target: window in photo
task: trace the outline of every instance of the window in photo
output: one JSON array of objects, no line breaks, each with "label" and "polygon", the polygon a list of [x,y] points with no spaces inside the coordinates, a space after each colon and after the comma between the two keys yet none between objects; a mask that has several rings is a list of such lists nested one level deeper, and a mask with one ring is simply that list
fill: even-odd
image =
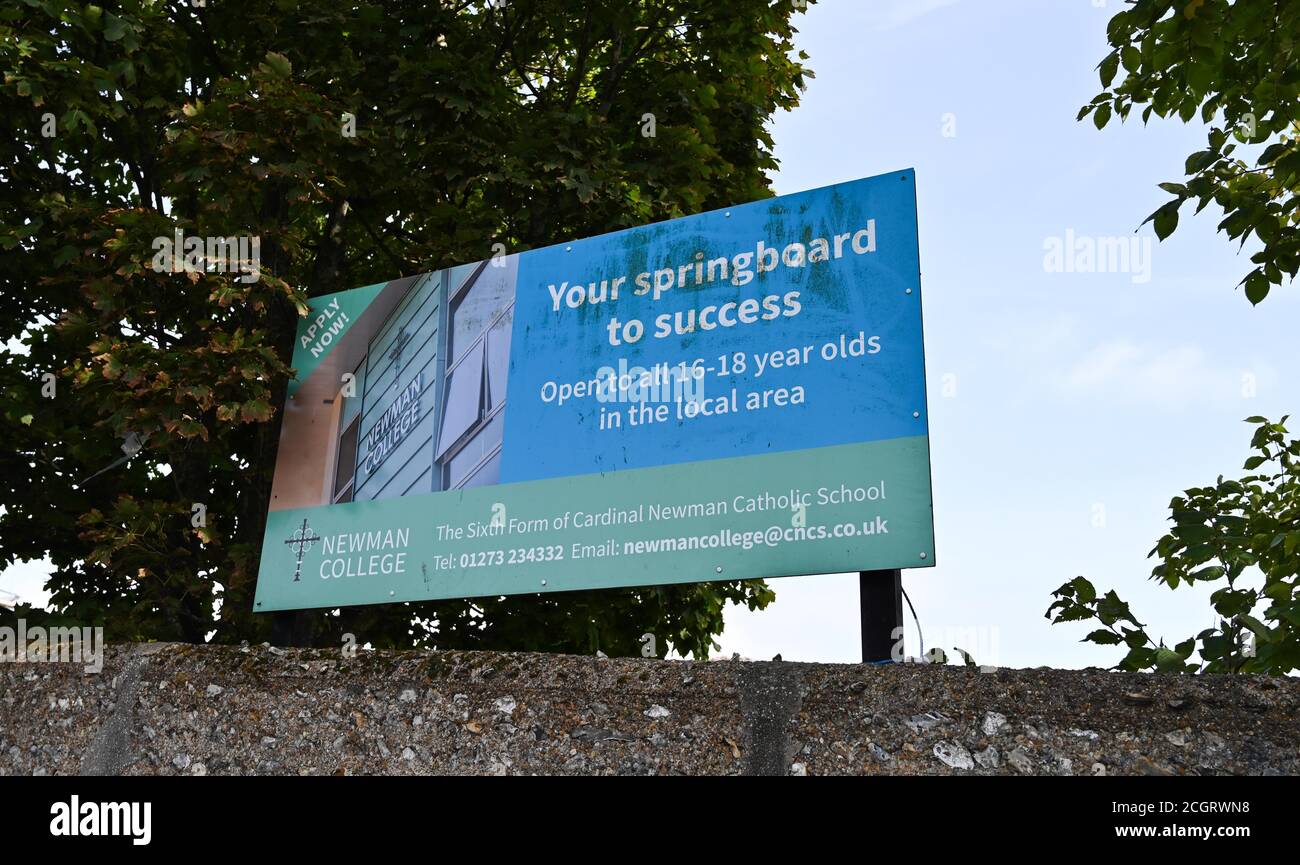
[{"label": "window in photo", "polygon": [[362,401],[361,394],[365,392],[363,380],[365,369],[364,361],[354,370],[354,396],[345,396],[342,388],[336,398],[342,400],[340,415],[340,435],[337,450],[334,489],[332,503],[351,502],[354,485]]},{"label": "window in photo", "polygon": [[446,375],[442,421],[436,446],[443,489],[467,488],[495,483],[499,480],[500,453],[503,436],[504,410],[509,363],[510,338],[514,307],[513,291],[515,275],[513,267],[492,267],[490,262],[483,262],[469,275],[449,306],[448,356],[452,359]]}]

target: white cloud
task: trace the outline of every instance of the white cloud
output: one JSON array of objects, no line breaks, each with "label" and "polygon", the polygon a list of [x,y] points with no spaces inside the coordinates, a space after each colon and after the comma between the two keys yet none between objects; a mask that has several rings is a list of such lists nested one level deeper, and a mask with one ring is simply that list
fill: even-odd
[{"label": "white cloud", "polygon": [[1055,389],[1067,396],[1106,398],[1169,405],[1239,401],[1246,398],[1248,386],[1261,391],[1276,378],[1276,370],[1267,363],[1254,362],[1236,366],[1229,362],[1213,360],[1200,346],[1188,344],[1162,347],[1125,340],[1114,340],[1095,346],[1063,371],[1058,371],[1049,375]]},{"label": "white cloud", "polygon": [[872,8],[873,29],[881,32],[900,28],[925,15],[942,8],[954,5],[960,0],[888,0],[877,4]]}]

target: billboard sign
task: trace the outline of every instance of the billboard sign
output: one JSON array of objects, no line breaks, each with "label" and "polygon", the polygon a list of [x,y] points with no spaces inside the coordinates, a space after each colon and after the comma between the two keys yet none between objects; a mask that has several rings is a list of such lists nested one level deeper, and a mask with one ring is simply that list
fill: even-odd
[{"label": "billboard sign", "polygon": [[258,611],[931,566],[934,554],[914,173],[906,170],[313,298],[298,330],[255,602]]}]

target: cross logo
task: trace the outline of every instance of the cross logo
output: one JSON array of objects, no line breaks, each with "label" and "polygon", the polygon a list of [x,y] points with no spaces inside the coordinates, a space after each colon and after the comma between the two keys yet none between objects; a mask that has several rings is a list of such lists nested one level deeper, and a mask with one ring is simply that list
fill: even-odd
[{"label": "cross logo", "polygon": [[300,582],[300,577],[302,560],[305,551],[311,549],[316,541],[322,539],[309,529],[307,520],[305,517],[301,526],[295,529],[290,538],[285,540],[285,544],[296,548],[296,566],[293,582]]},{"label": "cross logo", "polygon": [[401,359],[406,345],[411,341],[412,337],[406,330],[404,325],[400,328],[395,340],[395,344],[388,356],[393,362],[395,366],[400,366]]}]

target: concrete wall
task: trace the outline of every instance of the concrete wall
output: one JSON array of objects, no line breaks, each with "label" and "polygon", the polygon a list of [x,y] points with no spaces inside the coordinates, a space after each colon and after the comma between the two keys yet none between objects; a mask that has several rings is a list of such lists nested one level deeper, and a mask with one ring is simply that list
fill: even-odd
[{"label": "concrete wall", "polygon": [[0,664],[0,774],[443,774],[595,773],[782,774],[1295,774],[1300,771],[1300,680],[1260,678],[1198,678],[1037,669],[982,672],[955,667],[824,665],[771,662],[672,662],[528,654],[381,652],[346,658],[336,651],[149,644],[109,647],[103,673],[89,675],[73,664]]}]

